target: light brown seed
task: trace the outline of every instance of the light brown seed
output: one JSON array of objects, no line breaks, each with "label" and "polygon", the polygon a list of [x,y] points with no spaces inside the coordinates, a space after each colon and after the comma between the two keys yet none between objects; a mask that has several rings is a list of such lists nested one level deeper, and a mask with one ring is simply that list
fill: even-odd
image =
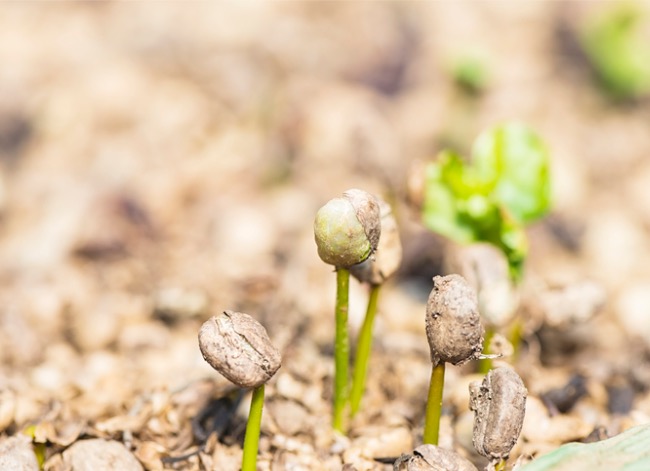
[{"label": "light brown seed", "polygon": [[350,268],[350,273],[360,281],[374,285],[380,285],[397,270],[401,262],[402,256],[402,248],[397,223],[393,215],[389,204],[378,198],[381,216],[381,234],[374,257],[370,257],[363,262]]},{"label": "light brown seed", "polygon": [[412,455],[404,455],[397,460],[394,464],[394,471],[477,471],[477,468],[470,462],[453,451],[429,444],[418,446],[414,451]]},{"label": "light brown seed", "polygon": [[474,411],[473,443],[478,453],[493,461],[507,458],[518,438],[523,424],[527,391],[519,375],[512,369],[508,367],[500,367],[489,371],[481,384],[477,381],[470,384],[470,409]]},{"label": "light brown seed", "polygon": [[199,345],[204,359],[215,369],[230,381],[242,388],[255,388],[267,382],[281,366],[281,354],[272,344],[264,327],[248,314],[231,311],[225,311],[220,314],[211,318],[202,325],[199,334]]},{"label": "light brown seed", "polygon": [[477,359],[482,351],[484,329],[480,322],[476,293],[462,277],[458,275],[438,276],[433,278],[433,288],[428,299],[426,317],[426,331],[431,353],[431,360],[434,366],[441,362],[447,362],[457,365],[473,359]]}]

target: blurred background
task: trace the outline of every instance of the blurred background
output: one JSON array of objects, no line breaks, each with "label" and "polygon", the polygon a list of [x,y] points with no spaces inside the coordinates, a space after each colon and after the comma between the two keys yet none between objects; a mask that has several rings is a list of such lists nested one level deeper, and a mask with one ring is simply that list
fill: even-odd
[{"label": "blurred background", "polygon": [[[414,169],[446,147],[467,155],[478,132],[507,120],[524,121],[546,141],[552,161],[553,213],[531,228],[527,275],[533,287],[593,280],[608,293],[604,310],[586,324],[568,329],[573,351],[583,345],[594,363],[624,364],[647,355],[650,331],[650,4],[611,2],[510,2],[331,2],[205,2],[2,4],[0,13],[0,390],[11,391],[15,407],[4,427],[9,433],[49,412],[52,421],[74,418],[88,426],[126,411],[139,395],[161,388],[179,388],[200,378],[217,376],[202,362],[196,343],[196,328],[214,311],[230,309],[248,311],[267,326],[272,338],[288,351],[299,336],[317,359],[331,354],[334,275],[317,257],[312,231],[314,213],[327,200],[354,186],[383,196],[395,205],[405,250],[404,265],[386,296],[377,334],[392,332],[378,347],[390,353],[414,344],[416,360],[426,359],[422,307],[445,242],[422,227],[409,195]],[[365,309],[365,288],[353,283],[352,321],[358,325]],[[286,370],[310,386],[306,373],[331,374],[329,363]],[[74,400],[73,411],[52,413],[54,402]],[[427,362],[413,388],[427,387]],[[309,410],[328,421],[327,403]],[[410,413],[415,417],[422,403],[415,402]],[[185,449],[177,443],[163,451]]]}]

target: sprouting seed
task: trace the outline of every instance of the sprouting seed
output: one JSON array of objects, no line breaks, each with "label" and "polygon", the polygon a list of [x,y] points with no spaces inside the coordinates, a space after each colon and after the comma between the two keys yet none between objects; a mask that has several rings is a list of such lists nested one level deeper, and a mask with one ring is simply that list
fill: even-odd
[{"label": "sprouting seed", "polygon": [[281,354],[272,344],[264,327],[248,314],[231,311],[225,311],[220,314],[212,317],[203,324],[199,332],[199,346],[204,359],[216,370],[240,388],[252,388],[253,392],[243,449],[242,471],[255,471],[256,465],[264,397],[265,385],[281,366]]},{"label": "sprouting seed", "polygon": [[460,275],[449,275],[433,277],[433,288],[429,296],[426,309],[426,331],[429,344],[432,364],[432,372],[426,410],[423,440],[425,444],[438,445],[439,425],[441,412],[445,367],[446,362],[457,365],[479,358],[482,348],[484,330],[481,324],[478,310],[476,293]]},{"label": "sprouting seed", "polygon": [[324,262],[335,266],[337,274],[337,286],[335,314],[336,318],[336,327],[334,351],[335,363],[333,418],[333,429],[344,433],[343,415],[348,399],[348,366],[349,360],[348,317],[348,306],[350,267],[366,260],[376,251],[381,232],[380,211],[377,198],[362,190],[352,189],[344,192],[342,197],[332,199],[318,210],[314,223],[314,234],[319,256]]}]

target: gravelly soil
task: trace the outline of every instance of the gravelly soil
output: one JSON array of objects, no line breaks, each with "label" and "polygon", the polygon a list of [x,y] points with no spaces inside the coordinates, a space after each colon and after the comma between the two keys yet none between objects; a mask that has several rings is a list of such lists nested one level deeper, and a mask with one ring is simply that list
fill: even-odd
[{"label": "gravelly soil", "polygon": [[[432,277],[441,272],[443,255],[455,248],[425,230],[406,195],[409,170],[448,144],[466,152],[478,131],[506,119],[524,120],[545,138],[552,153],[554,204],[553,214],[530,229],[531,254],[520,296],[526,340],[518,357],[501,360],[513,364],[529,389],[526,422],[508,465],[527,461],[570,440],[595,440],[650,421],[650,264],[650,104],[646,101],[617,105],[602,97],[574,44],[576,30],[599,3],[513,2],[484,3],[150,3],[3,4],[0,8],[0,208],[0,440],[30,429],[48,470],[83,469],[72,445],[95,437],[121,442],[145,469],[239,469],[248,398],[208,367],[198,350],[197,329],[213,313],[228,309],[247,312],[264,324],[283,355],[283,366],[268,386],[258,468],[277,470],[391,469],[390,461],[420,444],[430,367],[423,315]],[[393,204],[406,252],[401,270],[382,292],[364,407],[350,426],[349,439],[337,436],[330,430],[334,273],[318,259],[311,229],[315,212],[325,201],[354,186],[381,195]],[[448,369],[440,443],[485,466],[472,449],[468,384],[479,377],[471,364]],[[463,94],[450,79],[449,64],[467,51],[481,53],[489,64],[490,86],[480,97]],[[351,327],[355,336],[365,312],[367,288],[351,282]]]}]

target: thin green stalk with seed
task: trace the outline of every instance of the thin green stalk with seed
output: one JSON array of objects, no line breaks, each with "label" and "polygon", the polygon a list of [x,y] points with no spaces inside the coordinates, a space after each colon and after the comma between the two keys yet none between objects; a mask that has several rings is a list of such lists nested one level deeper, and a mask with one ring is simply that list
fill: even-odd
[{"label": "thin green stalk with seed", "polygon": [[454,275],[433,277],[433,287],[427,301],[426,312],[426,332],[430,350],[432,370],[426,409],[423,437],[423,444],[438,445],[443,394],[445,367],[446,362],[457,365],[479,358],[483,345],[484,330],[480,321],[476,292],[462,276]]},{"label": "thin green stalk with seed", "polygon": [[333,427],[337,432],[345,433],[344,413],[348,403],[349,363],[348,308],[350,267],[362,263],[376,251],[381,231],[379,205],[377,199],[365,191],[353,189],[344,192],[342,198],[334,198],[318,210],[314,223],[314,233],[319,256],[324,262],[336,267],[337,279],[335,317],[336,326],[335,331],[334,354],[335,364],[333,400]]}]

